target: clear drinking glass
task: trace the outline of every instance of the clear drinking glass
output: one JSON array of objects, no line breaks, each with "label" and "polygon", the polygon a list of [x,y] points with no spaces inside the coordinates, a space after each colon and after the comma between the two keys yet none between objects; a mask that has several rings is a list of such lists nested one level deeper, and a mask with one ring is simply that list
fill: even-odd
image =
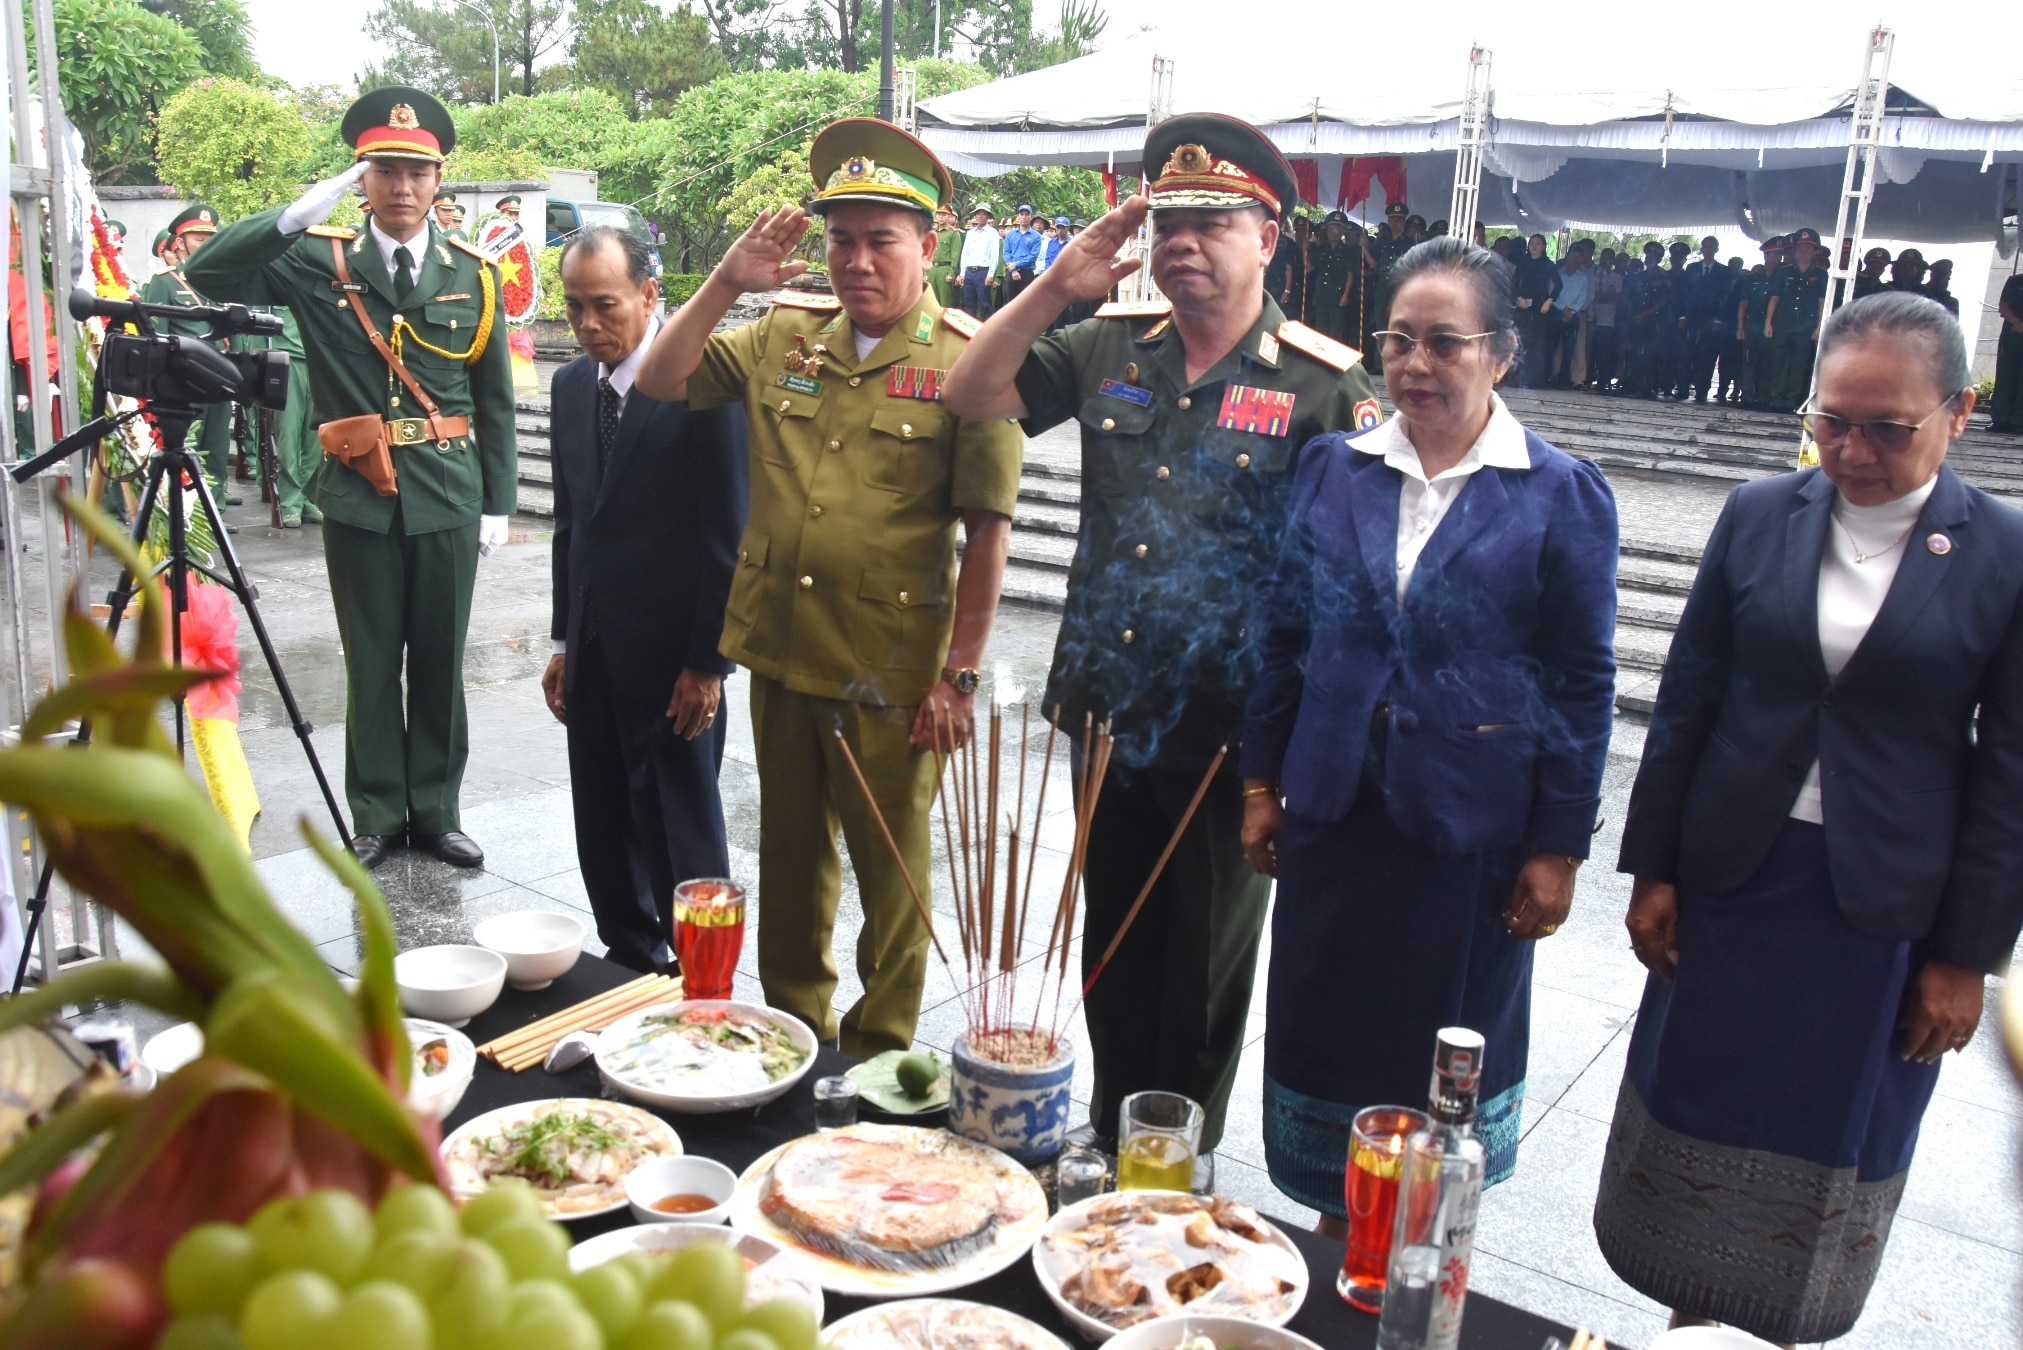
[{"label": "clear drinking glass", "polygon": [[1104,1193],[1108,1180],[1108,1161],[1103,1155],[1092,1150],[1077,1147],[1064,1150],[1056,1166],[1058,1208],[1062,1209]]},{"label": "clear drinking glass", "polygon": [[1120,1113],[1117,1189],[1191,1191],[1205,1116],[1202,1106],[1180,1094],[1149,1090],[1125,1097]]},{"label": "clear drinking glass", "polygon": [[724,1000],[732,997],[733,979],[741,952],[745,921],[745,892],[736,882],[720,878],[700,878],[682,882],[675,886],[672,909],[675,954],[683,980],[684,999]]},{"label": "clear drinking glass", "polygon": [[846,1076],[839,1075],[820,1078],[814,1084],[815,1121],[818,1131],[829,1131],[856,1124],[859,1092],[856,1082]]},{"label": "clear drinking glass", "polygon": [[1381,1312],[1403,1157],[1409,1137],[1428,1123],[1425,1113],[1399,1106],[1373,1106],[1360,1111],[1354,1119],[1345,1182],[1349,1229],[1345,1262],[1336,1284],[1340,1296],[1359,1309],[1371,1313]]}]

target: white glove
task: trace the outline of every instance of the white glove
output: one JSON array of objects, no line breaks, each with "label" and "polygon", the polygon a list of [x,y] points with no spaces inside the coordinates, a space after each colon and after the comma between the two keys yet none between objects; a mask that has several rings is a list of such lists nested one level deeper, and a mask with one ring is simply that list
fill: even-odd
[{"label": "white glove", "polygon": [[343,173],[313,185],[300,198],[281,213],[276,226],[283,235],[293,235],[326,220],[338,204],[353,188],[368,168],[368,161],[361,159]]},{"label": "white glove", "polygon": [[481,557],[488,557],[504,545],[508,538],[508,517],[501,515],[485,515],[480,517],[479,528],[479,548]]}]

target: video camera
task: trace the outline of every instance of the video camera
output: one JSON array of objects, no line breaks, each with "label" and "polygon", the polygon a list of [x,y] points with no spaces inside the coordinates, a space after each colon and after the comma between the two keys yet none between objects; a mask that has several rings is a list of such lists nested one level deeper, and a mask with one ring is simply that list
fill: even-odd
[{"label": "video camera", "polygon": [[[212,343],[236,335],[280,335],[283,330],[280,318],[254,312],[244,305],[206,306],[159,305],[105,298],[81,287],[72,291],[68,305],[72,317],[80,321],[96,317],[118,324],[133,324],[138,334],[109,327],[99,361],[99,377],[107,391],[158,405],[188,407],[233,402],[280,410],[286,406],[290,358],[286,352],[226,353]],[[207,322],[211,328],[205,339],[157,334],[152,318]]]}]

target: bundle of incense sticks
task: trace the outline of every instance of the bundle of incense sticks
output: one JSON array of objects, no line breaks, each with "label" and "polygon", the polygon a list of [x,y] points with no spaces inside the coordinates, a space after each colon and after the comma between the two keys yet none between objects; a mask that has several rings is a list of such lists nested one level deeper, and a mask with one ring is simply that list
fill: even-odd
[{"label": "bundle of incense sticks", "polygon": [[649,974],[617,987],[477,1047],[478,1053],[501,1067],[516,1072],[544,1063],[555,1044],[570,1032],[603,1030],[627,1015],[657,1004],[680,1001],[683,995],[679,978]]}]

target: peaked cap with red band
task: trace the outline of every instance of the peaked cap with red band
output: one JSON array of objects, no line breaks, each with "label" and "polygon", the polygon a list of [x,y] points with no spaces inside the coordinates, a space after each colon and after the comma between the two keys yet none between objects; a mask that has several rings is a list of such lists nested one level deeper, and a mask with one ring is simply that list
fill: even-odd
[{"label": "peaked cap with red band", "polygon": [[379,87],[359,97],[347,111],[341,125],[341,135],[355,149],[355,158],[403,158],[441,164],[456,142],[456,129],[446,107],[437,99],[423,90],[398,85]]},{"label": "peaked cap with red band", "polygon": [[1276,217],[1298,200],[1294,171],[1273,143],[1259,129],[1237,118],[1214,113],[1180,114],[1161,122],[1148,132],[1142,157],[1152,208],[1232,209],[1263,204]]}]

